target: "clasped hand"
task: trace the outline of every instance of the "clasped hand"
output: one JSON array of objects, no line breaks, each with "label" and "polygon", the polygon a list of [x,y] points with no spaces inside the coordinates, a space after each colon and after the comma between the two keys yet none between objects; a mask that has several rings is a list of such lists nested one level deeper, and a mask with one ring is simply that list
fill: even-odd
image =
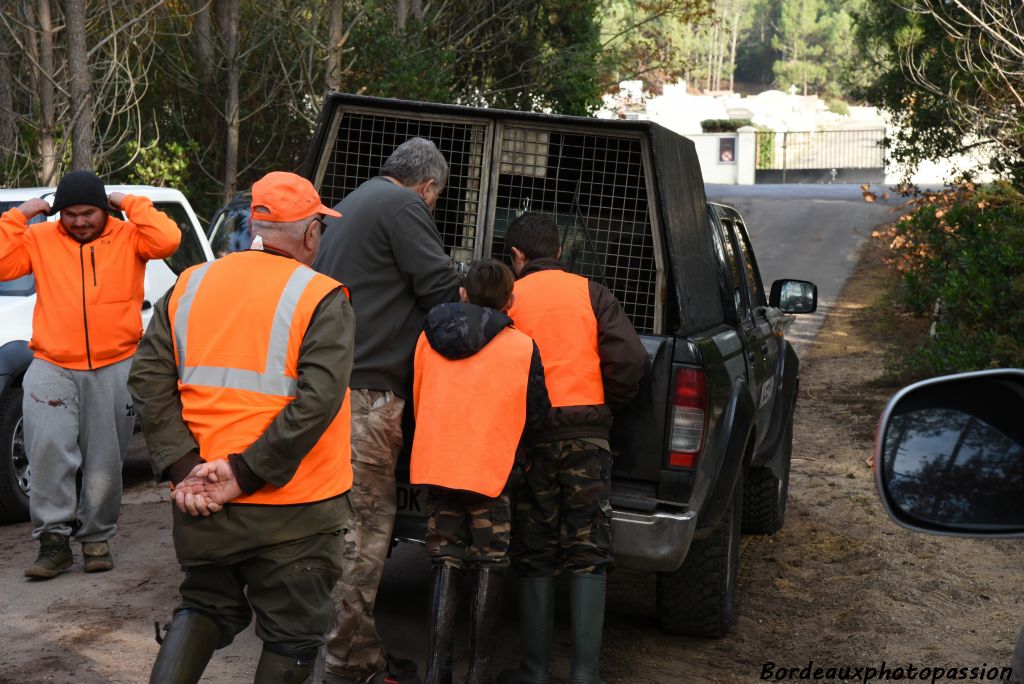
[{"label": "clasped hand", "polygon": [[227,460],[223,459],[204,463],[196,466],[172,491],[172,498],[179,511],[196,516],[208,516],[221,510],[224,504],[238,497],[243,493]]}]

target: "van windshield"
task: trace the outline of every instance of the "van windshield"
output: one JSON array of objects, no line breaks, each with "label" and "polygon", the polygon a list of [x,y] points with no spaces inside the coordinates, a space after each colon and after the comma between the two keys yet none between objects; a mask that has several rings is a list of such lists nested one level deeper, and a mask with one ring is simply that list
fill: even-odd
[{"label": "van windshield", "polygon": [[177,202],[154,202],[154,207],[164,213],[177,224],[182,233],[181,243],[175,253],[163,260],[177,276],[190,266],[207,261],[198,237],[195,233],[191,219],[182,205]]},{"label": "van windshield", "polygon": [[[8,281],[0,281],[0,296],[29,296],[35,293],[34,274],[27,274],[27,275]],[[0,213],[4,213],[10,209],[18,206],[23,202],[17,201],[0,201]],[[30,224],[42,222],[48,219],[43,215],[38,215],[29,221]]]}]

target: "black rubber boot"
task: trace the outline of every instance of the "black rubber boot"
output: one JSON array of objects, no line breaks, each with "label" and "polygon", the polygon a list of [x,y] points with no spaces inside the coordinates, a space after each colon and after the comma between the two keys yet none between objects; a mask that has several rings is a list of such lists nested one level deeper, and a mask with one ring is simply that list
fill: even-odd
[{"label": "black rubber boot", "polygon": [[425,684],[452,684],[452,659],[454,635],[454,626],[462,575],[464,571],[442,564],[438,564],[433,567],[432,582],[430,643],[425,680]]},{"label": "black rubber boot", "polygon": [[300,659],[293,656],[282,655],[269,650],[264,646],[253,680],[254,684],[302,684],[307,681],[313,669],[314,657]]},{"label": "black rubber boot", "polygon": [[570,582],[571,652],[571,684],[599,684],[599,662],[602,638],[606,588],[606,576],[593,574],[571,575]]},{"label": "black rubber boot", "polygon": [[550,684],[549,664],[553,632],[555,579],[552,577],[520,578],[518,582],[521,662],[516,670],[503,671],[498,678],[498,684]]},{"label": "black rubber boot", "polygon": [[493,659],[499,621],[503,578],[501,572],[485,568],[473,568],[473,598],[470,619],[469,646],[470,663],[467,684],[493,684],[494,680]]},{"label": "black rubber boot", "polygon": [[171,622],[168,626],[150,676],[150,684],[195,684],[199,680],[221,639],[220,627],[213,619],[202,613],[191,609],[182,609],[175,613]]}]

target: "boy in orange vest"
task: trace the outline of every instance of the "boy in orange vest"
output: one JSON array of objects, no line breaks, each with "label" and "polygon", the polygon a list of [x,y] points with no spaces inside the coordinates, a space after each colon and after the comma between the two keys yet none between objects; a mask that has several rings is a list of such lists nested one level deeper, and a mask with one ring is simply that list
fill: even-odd
[{"label": "boy in orange vest", "polygon": [[571,625],[571,684],[597,684],[604,611],[606,573],[611,564],[610,505],[611,457],[608,438],[613,413],[635,396],[646,367],[647,353],[621,305],[605,286],[562,270],[558,226],[548,215],[527,212],[508,227],[505,242],[518,277],[514,289],[514,302],[509,312],[517,328],[535,339],[545,362],[546,381],[552,407],[540,429],[527,441],[523,492],[516,492],[516,533],[513,539],[512,564],[519,578],[521,661],[519,669],[500,673],[501,684],[545,684],[551,681],[548,666],[552,637],[555,574],[569,574]]},{"label": "boy in orange vest", "polygon": [[508,482],[523,435],[541,424],[550,407],[539,352],[532,339],[515,329],[506,312],[512,303],[513,275],[507,266],[490,258],[472,264],[460,293],[461,302],[437,305],[428,314],[415,351],[413,393],[416,424],[411,460],[411,483],[429,485],[427,546],[433,567],[430,645],[425,683],[438,684],[452,682],[452,644],[459,585],[463,572],[469,567],[474,582],[468,682],[493,682],[492,664],[501,593],[500,575],[508,566],[511,514]]}]

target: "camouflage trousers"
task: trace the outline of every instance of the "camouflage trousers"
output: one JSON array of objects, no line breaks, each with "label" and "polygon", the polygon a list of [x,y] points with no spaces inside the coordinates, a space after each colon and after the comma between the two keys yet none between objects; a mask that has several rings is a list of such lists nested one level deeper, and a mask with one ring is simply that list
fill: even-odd
[{"label": "camouflage trousers", "polygon": [[611,567],[610,498],[611,455],[604,440],[570,439],[532,445],[527,450],[527,459],[523,485],[516,493],[515,515],[512,539],[512,566],[518,575],[528,577],[552,576],[561,572],[576,574],[604,574]]},{"label": "camouflage trousers", "polygon": [[352,427],[351,431],[353,482],[349,497],[353,512],[345,534],[345,547],[342,559],[342,579],[335,585],[331,595],[336,618],[326,640],[326,668],[332,673],[355,679],[365,679],[385,667],[384,649],[374,621],[373,612],[378,589],[391,540],[396,510],[395,465],[402,448],[401,422],[405,400],[389,391],[353,389],[351,393]]},{"label": "camouflage trousers", "polygon": [[440,563],[461,569],[469,566],[485,564],[489,567],[503,570],[509,566],[508,554],[511,528],[511,512],[510,495],[507,488],[494,498],[471,492],[430,486],[426,501],[427,515],[426,547],[432,563]]}]

